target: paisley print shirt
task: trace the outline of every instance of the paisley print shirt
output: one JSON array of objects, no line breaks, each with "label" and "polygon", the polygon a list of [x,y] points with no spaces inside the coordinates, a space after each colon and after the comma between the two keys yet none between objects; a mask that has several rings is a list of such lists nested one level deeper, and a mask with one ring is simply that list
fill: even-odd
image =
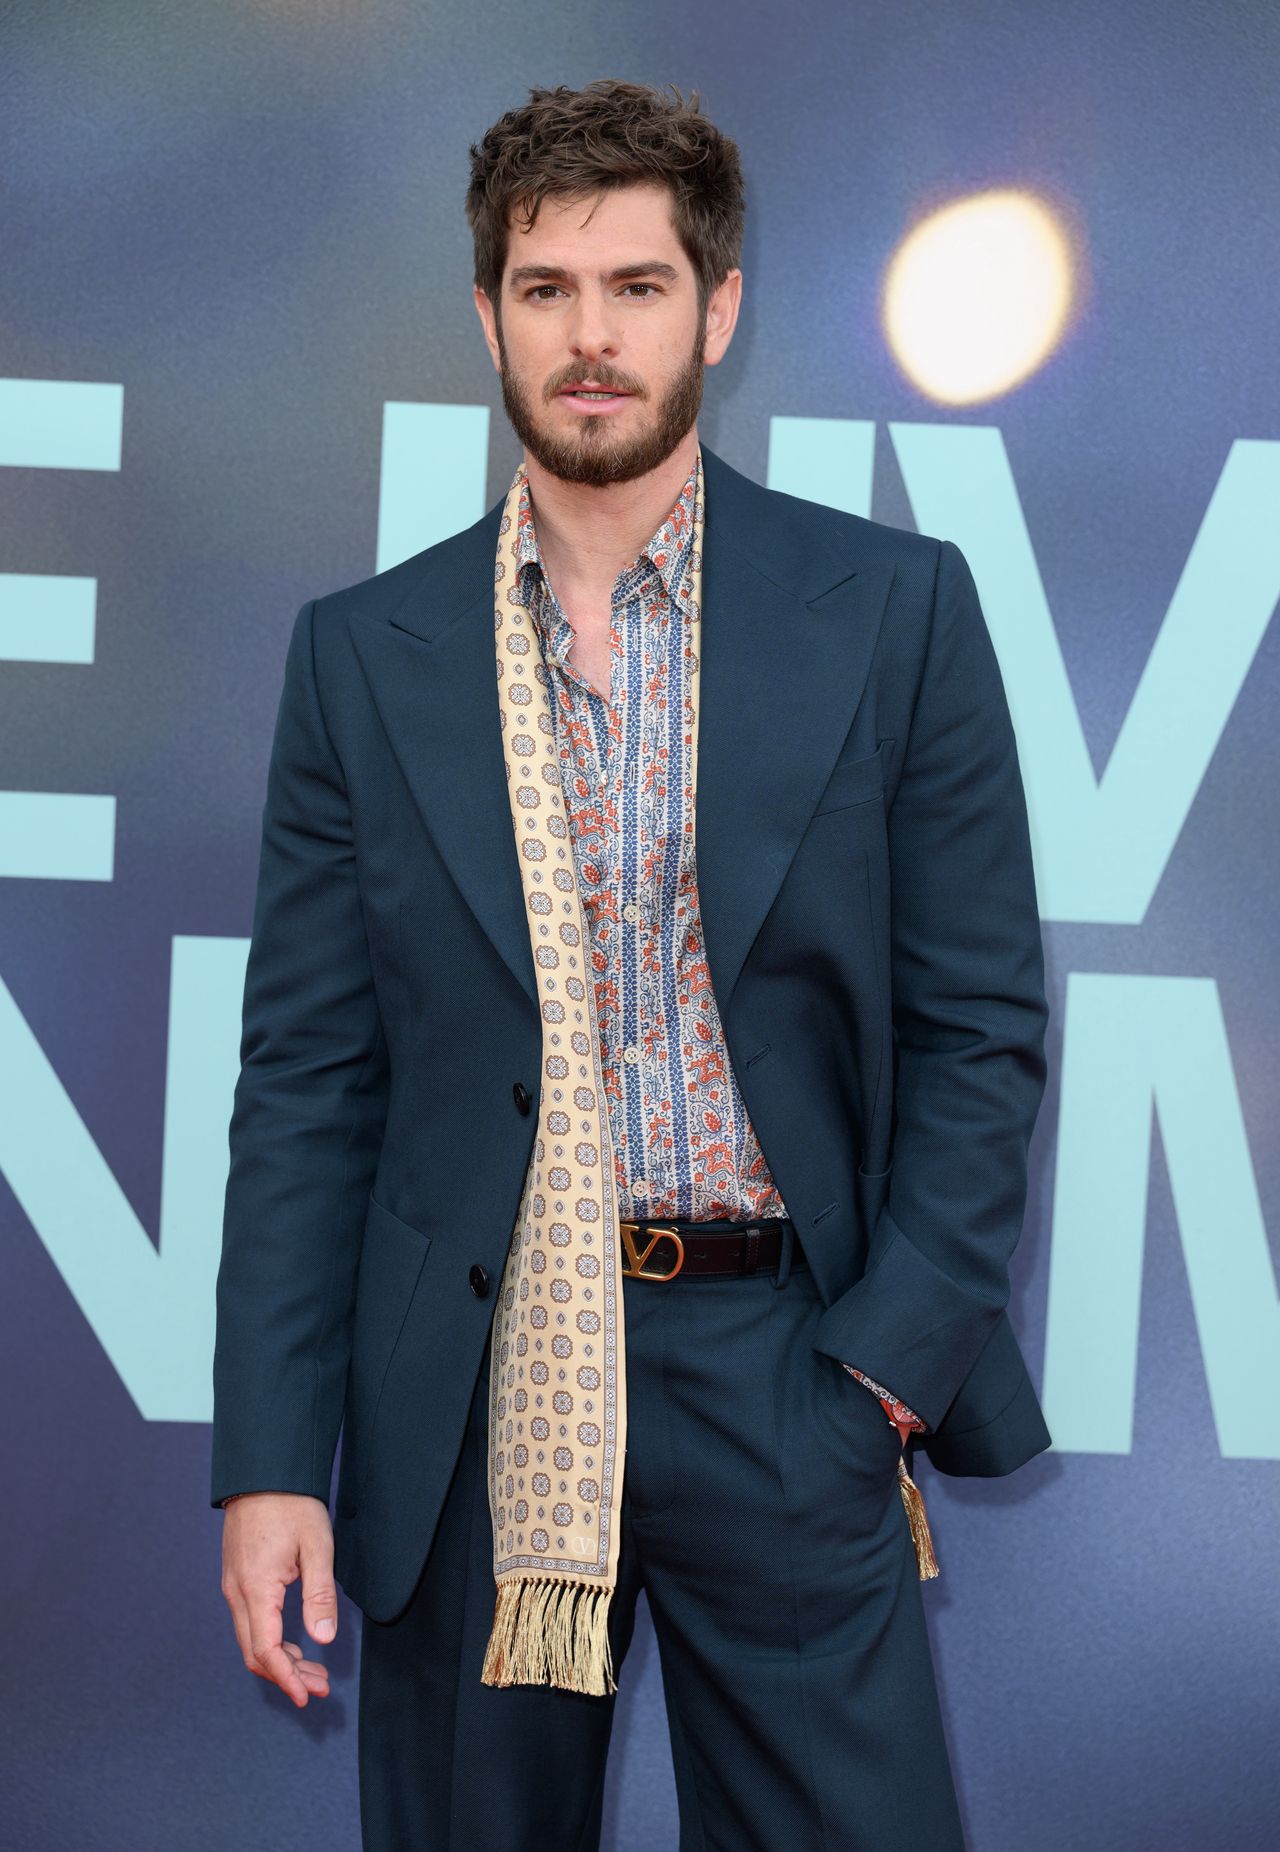
[{"label": "paisley print shirt", "polygon": [[[557,745],[591,951],[604,1082],[612,1138],[619,1212],[624,1218],[749,1219],[787,1216],[732,1070],[707,964],[697,892],[692,793],[683,773],[691,656],[689,616],[696,505],[702,498],[700,453],[671,509],[636,560],[617,577],[611,597],[609,690],[606,697],[569,658],[576,632],[553,591],[538,545],[529,482],[522,483],[518,517],[517,594],[533,616],[550,684]],[[844,1365],[881,1398],[891,1421],[904,1433],[926,1425],[883,1387]]]}]

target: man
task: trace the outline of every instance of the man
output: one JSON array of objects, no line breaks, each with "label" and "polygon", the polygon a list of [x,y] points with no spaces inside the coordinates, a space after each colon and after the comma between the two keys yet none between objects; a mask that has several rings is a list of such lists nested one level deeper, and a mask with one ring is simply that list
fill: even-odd
[{"label": "man", "polygon": [[[934,1567],[903,1448],[954,1474],[1009,1473],[1050,1441],[1005,1309],[1045,1068],[1042,953],[1023,790],[1002,683],[969,572],[956,548],[758,488],[698,441],[703,372],[728,350],[741,302],[742,183],[736,148],[689,102],[605,80],[580,91],[535,89],[471,150],[477,308],[523,457],[503,501],[463,534],[300,612],[290,643],[267,794],[219,1279],[212,1501],[226,1509],[223,1584],[246,1665],[303,1704],[328,1692],[326,1669],[281,1636],[284,1587],[299,1576],[310,1637],[334,1638],[337,1579],[363,1611],[358,1754],[365,1847],[583,1848],[597,1845],[616,1682],[644,1586],[661,1654],[684,1843],[737,1849],[938,1852],[963,1845],[918,1584]],[[332,1537],[327,1502],[340,1422],[343,1442]]]}]

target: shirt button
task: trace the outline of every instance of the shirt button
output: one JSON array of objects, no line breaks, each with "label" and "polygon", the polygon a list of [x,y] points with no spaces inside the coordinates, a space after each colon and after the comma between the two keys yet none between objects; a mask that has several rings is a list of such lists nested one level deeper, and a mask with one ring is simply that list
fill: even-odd
[{"label": "shirt button", "polygon": [[638,1063],[641,1057],[639,1047],[633,1043],[627,1045],[624,1050],[624,1059],[627,1063],[632,1064]]},{"label": "shirt button", "polygon": [[632,1181],[632,1193],[638,1197],[644,1197],[648,1195],[649,1191],[649,1185],[647,1179],[639,1178]]},{"label": "shirt button", "polygon": [[626,920],[633,923],[638,922],[642,917],[642,910],[636,902],[628,902],[623,909],[623,915]]}]

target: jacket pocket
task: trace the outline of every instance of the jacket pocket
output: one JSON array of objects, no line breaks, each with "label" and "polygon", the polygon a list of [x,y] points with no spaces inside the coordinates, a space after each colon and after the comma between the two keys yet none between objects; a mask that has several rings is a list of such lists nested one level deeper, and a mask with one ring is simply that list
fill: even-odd
[{"label": "jacket pocket", "polygon": [[817,817],[883,797],[883,776],[887,755],[884,749],[892,745],[892,740],[880,741],[873,753],[858,758],[839,761],[833,770],[818,805],[813,814]]},{"label": "jacket pocket", "polygon": [[368,1203],[357,1277],[337,1508],[351,1516],[359,1504],[385,1379],[413,1299],[432,1236],[390,1212],[371,1192]]}]

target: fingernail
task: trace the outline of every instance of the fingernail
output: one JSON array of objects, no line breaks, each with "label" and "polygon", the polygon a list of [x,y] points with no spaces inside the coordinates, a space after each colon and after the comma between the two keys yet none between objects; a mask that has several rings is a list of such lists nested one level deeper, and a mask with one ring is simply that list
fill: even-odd
[{"label": "fingernail", "polygon": [[317,1638],[327,1641],[334,1637],[335,1629],[335,1622],[331,1619],[325,1619],[318,1622],[315,1631]]}]

